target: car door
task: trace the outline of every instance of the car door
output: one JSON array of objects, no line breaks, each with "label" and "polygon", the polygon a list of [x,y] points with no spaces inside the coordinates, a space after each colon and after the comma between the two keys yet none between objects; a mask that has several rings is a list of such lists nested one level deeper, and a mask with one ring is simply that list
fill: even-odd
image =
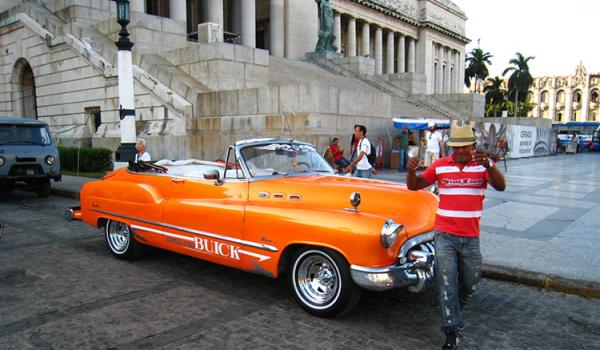
[{"label": "car door", "polygon": [[232,267],[239,267],[243,249],[242,238],[245,205],[248,194],[248,184],[247,180],[229,179],[221,181],[198,178],[172,177],[171,195],[164,209],[165,233],[173,251]]}]

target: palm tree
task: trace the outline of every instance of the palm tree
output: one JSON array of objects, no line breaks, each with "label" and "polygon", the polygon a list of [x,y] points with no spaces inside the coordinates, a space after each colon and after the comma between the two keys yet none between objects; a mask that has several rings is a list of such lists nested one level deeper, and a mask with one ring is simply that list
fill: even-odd
[{"label": "palm tree", "polygon": [[483,80],[487,78],[489,74],[488,70],[487,65],[491,65],[490,57],[494,57],[488,52],[485,52],[479,48],[475,48],[467,54],[466,61],[467,66],[465,70],[465,83],[467,87],[471,87],[471,79],[475,77],[475,88],[477,88],[477,83],[478,79]]},{"label": "palm tree", "polygon": [[484,89],[486,104],[494,106],[494,117],[496,117],[498,108],[504,102],[506,93],[503,87],[504,79],[500,77],[496,76],[495,78],[487,78],[487,84]]},{"label": "palm tree", "polygon": [[524,102],[526,98],[529,89],[533,82],[533,79],[529,71],[528,62],[536,57],[532,56],[525,57],[520,52],[516,52],[516,57],[510,60],[509,64],[513,65],[504,70],[503,75],[506,75],[507,73],[512,71],[508,81],[508,86],[511,97],[514,95],[515,101],[515,117],[518,116],[518,101]]}]

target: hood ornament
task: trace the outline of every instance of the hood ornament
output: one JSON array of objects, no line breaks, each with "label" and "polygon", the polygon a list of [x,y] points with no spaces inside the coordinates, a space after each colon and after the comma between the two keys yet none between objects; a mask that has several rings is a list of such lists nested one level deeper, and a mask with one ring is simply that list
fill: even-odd
[{"label": "hood ornament", "polygon": [[361,198],[360,193],[356,192],[352,192],[349,199],[350,201],[351,206],[352,204],[353,209],[347,209],[353,211],[358,212],[358,207],[361,203]]}]

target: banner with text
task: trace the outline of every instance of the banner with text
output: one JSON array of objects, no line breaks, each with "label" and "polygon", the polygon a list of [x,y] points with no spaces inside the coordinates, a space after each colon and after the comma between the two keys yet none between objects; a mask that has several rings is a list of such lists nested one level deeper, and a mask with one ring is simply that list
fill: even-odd
[{"label": "banner with text", "polygon": [[508,129],[508,139],[510,147],[509,158],[513,158],[530,157],[534,156],[537,137],[537,128],[535,127],[515,125],[511,125]]}]

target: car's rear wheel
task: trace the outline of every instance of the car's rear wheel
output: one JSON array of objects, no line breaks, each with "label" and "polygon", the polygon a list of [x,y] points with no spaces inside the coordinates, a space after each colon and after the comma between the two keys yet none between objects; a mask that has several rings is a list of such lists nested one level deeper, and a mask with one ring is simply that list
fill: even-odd
[{"label": "car's rear wheel", "polygon": [[296,300],[302,308],[311,314],[321,317],[331,317],[348,312],[354,307],[359,300],[362,293],[361,289],[355,285],[351,278],[347,261],[338,253],[330,249],[306,247],[297,251],[292,258],[290,272],[288,276],[290,285]]},{"label": "car's rear wheel", "polygon": [[138,242],[134,239],[130,227],[126,224],[118,221],[108,220],[105,226],[105,237],[108,248],[113,255],[119,259],[132,260],[140,257],[143,252],[143,245]]},{"label": "car's rear wheel", "polygon": [[44,179],[42,180],[41,180],[38,188],[36,192],[39,198],[40,197],[45,198],[49,197],[51,192],[51,188],[50,179]]}]

